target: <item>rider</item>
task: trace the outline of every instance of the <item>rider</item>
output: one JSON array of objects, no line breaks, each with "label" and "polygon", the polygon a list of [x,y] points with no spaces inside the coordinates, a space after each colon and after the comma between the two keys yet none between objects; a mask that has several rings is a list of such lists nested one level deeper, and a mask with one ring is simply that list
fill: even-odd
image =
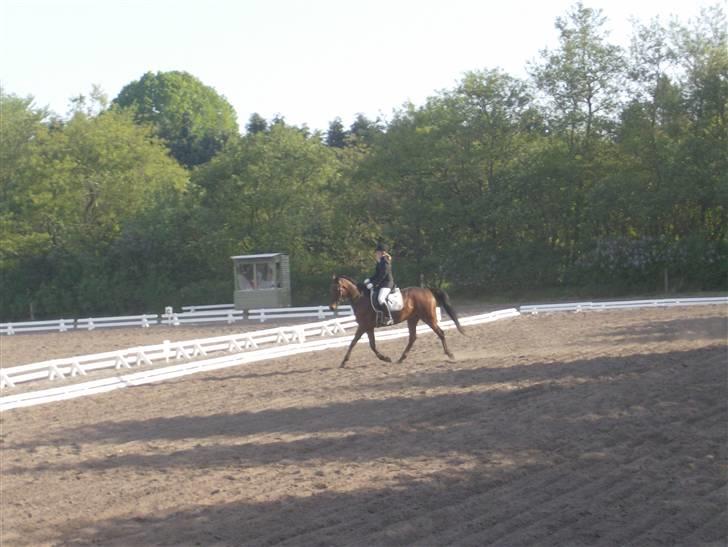
[{"label": "rider", "polygon": [[377,263],[375,272],[371,279],[367,278],[364,282],[368,289],[378,288],[378,295],[377,300],[380,306],[386,309],[388,317],[386,325],[393,325],[392,315],[387,302],[387,297],[394,287],[394,282],[391,265],[392,257],[389,255],[387,247],[382,243],[378,243],[375,251],[375,255]]}]

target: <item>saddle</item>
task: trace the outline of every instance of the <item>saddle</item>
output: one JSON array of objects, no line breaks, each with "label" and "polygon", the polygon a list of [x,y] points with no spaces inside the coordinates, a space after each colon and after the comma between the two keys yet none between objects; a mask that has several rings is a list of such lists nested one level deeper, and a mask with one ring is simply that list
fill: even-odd
[{"label": "saddle", "polygon": [[[403,297],[399,288],[395,286],[387,297],[386,300],[386,305],[389,309],[389,313],[394,321],[394,312],[401,311],[404,306]],[[374,312],[375,310],[377,327],[387,326],[387,322],[385,316],[385,312],[384,305],[380,306],[374,296],[376,291],[372,290],[370,293],[370,301]]]}]

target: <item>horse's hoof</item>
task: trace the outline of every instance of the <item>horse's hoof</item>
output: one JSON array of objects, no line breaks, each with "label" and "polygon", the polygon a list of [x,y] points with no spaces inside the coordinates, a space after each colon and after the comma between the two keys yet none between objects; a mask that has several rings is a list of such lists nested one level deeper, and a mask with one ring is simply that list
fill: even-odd
[{"label": "horse's hoof", "polygon": [[380,358],[380,359],[385,362],[390,363],[392,362],[391,358],[384,356]]},{"label": "horse's hoof", "polygon": [[342,362],[339,367],[340,368],[345,368],[346,362]]}]

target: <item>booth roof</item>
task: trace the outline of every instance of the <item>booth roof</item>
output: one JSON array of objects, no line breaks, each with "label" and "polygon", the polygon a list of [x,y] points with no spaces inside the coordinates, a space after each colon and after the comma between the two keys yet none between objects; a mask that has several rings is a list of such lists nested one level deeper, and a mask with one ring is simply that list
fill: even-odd
[{"label": "booth roof", "polygon": [[231,259],[267,259],[275,257],[280,255],[283,253],[268,253],[266,254],[241,255],[237,256],[231,256]]}]

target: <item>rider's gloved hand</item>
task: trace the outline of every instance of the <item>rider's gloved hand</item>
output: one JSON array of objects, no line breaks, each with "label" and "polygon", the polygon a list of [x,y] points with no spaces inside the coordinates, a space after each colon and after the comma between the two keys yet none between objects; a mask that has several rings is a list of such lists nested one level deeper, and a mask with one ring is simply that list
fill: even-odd
[{"label": "rider's gloved hand", "polygon": [[369,281],[366,285],[366,288],[370,290],[373,288],[373,284],[370,282]]}]

